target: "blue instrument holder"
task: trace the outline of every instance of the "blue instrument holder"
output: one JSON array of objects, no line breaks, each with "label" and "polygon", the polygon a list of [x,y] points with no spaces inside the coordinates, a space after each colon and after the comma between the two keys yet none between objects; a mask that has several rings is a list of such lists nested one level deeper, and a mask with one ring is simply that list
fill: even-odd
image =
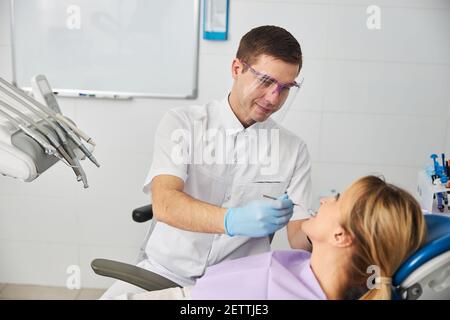
[{"label": "blue instrument holder", "polygon": [[204,0],[204,8],[203,31],[203,39],[208,40],[227,40],[228,36],[228,27],[229,5],[229,0]]}]

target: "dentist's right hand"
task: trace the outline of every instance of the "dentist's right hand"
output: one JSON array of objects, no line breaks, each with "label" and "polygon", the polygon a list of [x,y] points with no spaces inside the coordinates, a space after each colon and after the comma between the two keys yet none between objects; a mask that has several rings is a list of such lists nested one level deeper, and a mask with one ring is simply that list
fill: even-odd
[{"label": "dentist's right hand", "polygon": [[229,208],[226,212],[224,220],[224,225],[225,233],[230,236],[241,235],[239,236],[258,237],[262,237],[270,235],[287,224],[292,216],[293,212],[293,203],[285,193],[276,200],[256,200],[251,202],[243,207]]}]

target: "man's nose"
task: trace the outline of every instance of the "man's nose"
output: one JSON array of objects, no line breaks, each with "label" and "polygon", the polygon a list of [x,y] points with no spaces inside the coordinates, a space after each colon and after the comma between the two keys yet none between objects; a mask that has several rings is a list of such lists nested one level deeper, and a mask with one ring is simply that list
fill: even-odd
[{"label": "man's nose", "polygon": [[267,90],[267,91],[265,95],[265,100],[271,104],[273,105],[277,105],[279,101],[280,95],[280,94],[276,85],[272,86]]}]

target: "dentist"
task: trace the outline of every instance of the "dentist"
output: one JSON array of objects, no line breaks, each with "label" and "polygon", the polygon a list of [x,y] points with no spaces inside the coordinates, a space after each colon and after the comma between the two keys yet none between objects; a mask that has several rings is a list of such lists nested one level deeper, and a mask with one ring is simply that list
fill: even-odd
[{"label": "dentist", "polygon": [[[252,29],[242,37],[236,56],[231,63],[231,74],[234,80],[231,91],[223,100],[201,105],[171,109],[162,119],[156,131],[152,164],[144,185],[144,191],[150,195],[153,208],[155,224],[146,247],[146,259],[137,265],[183,286],[193,285],[204,273],[206,268],[225,260],[234,259],[269,251],[271,238],[276,231],[286,226],[289,243],[292,248],[308,249],[309,244],[300,227],[308,215],[304,208],[309,208],[311,201],[311,167],[309,153],[303,140],[280,125],[270,117],[282,108],[286,111],[293,102],[300,85],[296,80],[302,67],[302,53],[298,41],[285,29],[274,26],[262,26]],[[102,297],[111,298],[127,292],[138,293],[144,290],[118,280]],[[264,195],[278,198],[269,201]],[[293,202],[302,205],[293,207]]]}]

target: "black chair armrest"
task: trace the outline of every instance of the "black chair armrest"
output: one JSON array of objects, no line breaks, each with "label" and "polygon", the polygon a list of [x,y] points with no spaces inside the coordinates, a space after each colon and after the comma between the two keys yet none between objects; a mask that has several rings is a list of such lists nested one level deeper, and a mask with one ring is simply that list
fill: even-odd
[{"label": "black chair armrest", "polygon": [[144,206],[134,209],[132,213],[132,217],[134,221],[140,223],[145,222],[152,219],[153,217],[152,204]]},{"label": "black chair armrest", "polygon": [[174,282],[157,274],[139,267],[121,262],[104,259],[96,259],[91,262],[91,267],[96,274],[121,280],[149,291],[165,289],[175,287],[182,287]]}]

